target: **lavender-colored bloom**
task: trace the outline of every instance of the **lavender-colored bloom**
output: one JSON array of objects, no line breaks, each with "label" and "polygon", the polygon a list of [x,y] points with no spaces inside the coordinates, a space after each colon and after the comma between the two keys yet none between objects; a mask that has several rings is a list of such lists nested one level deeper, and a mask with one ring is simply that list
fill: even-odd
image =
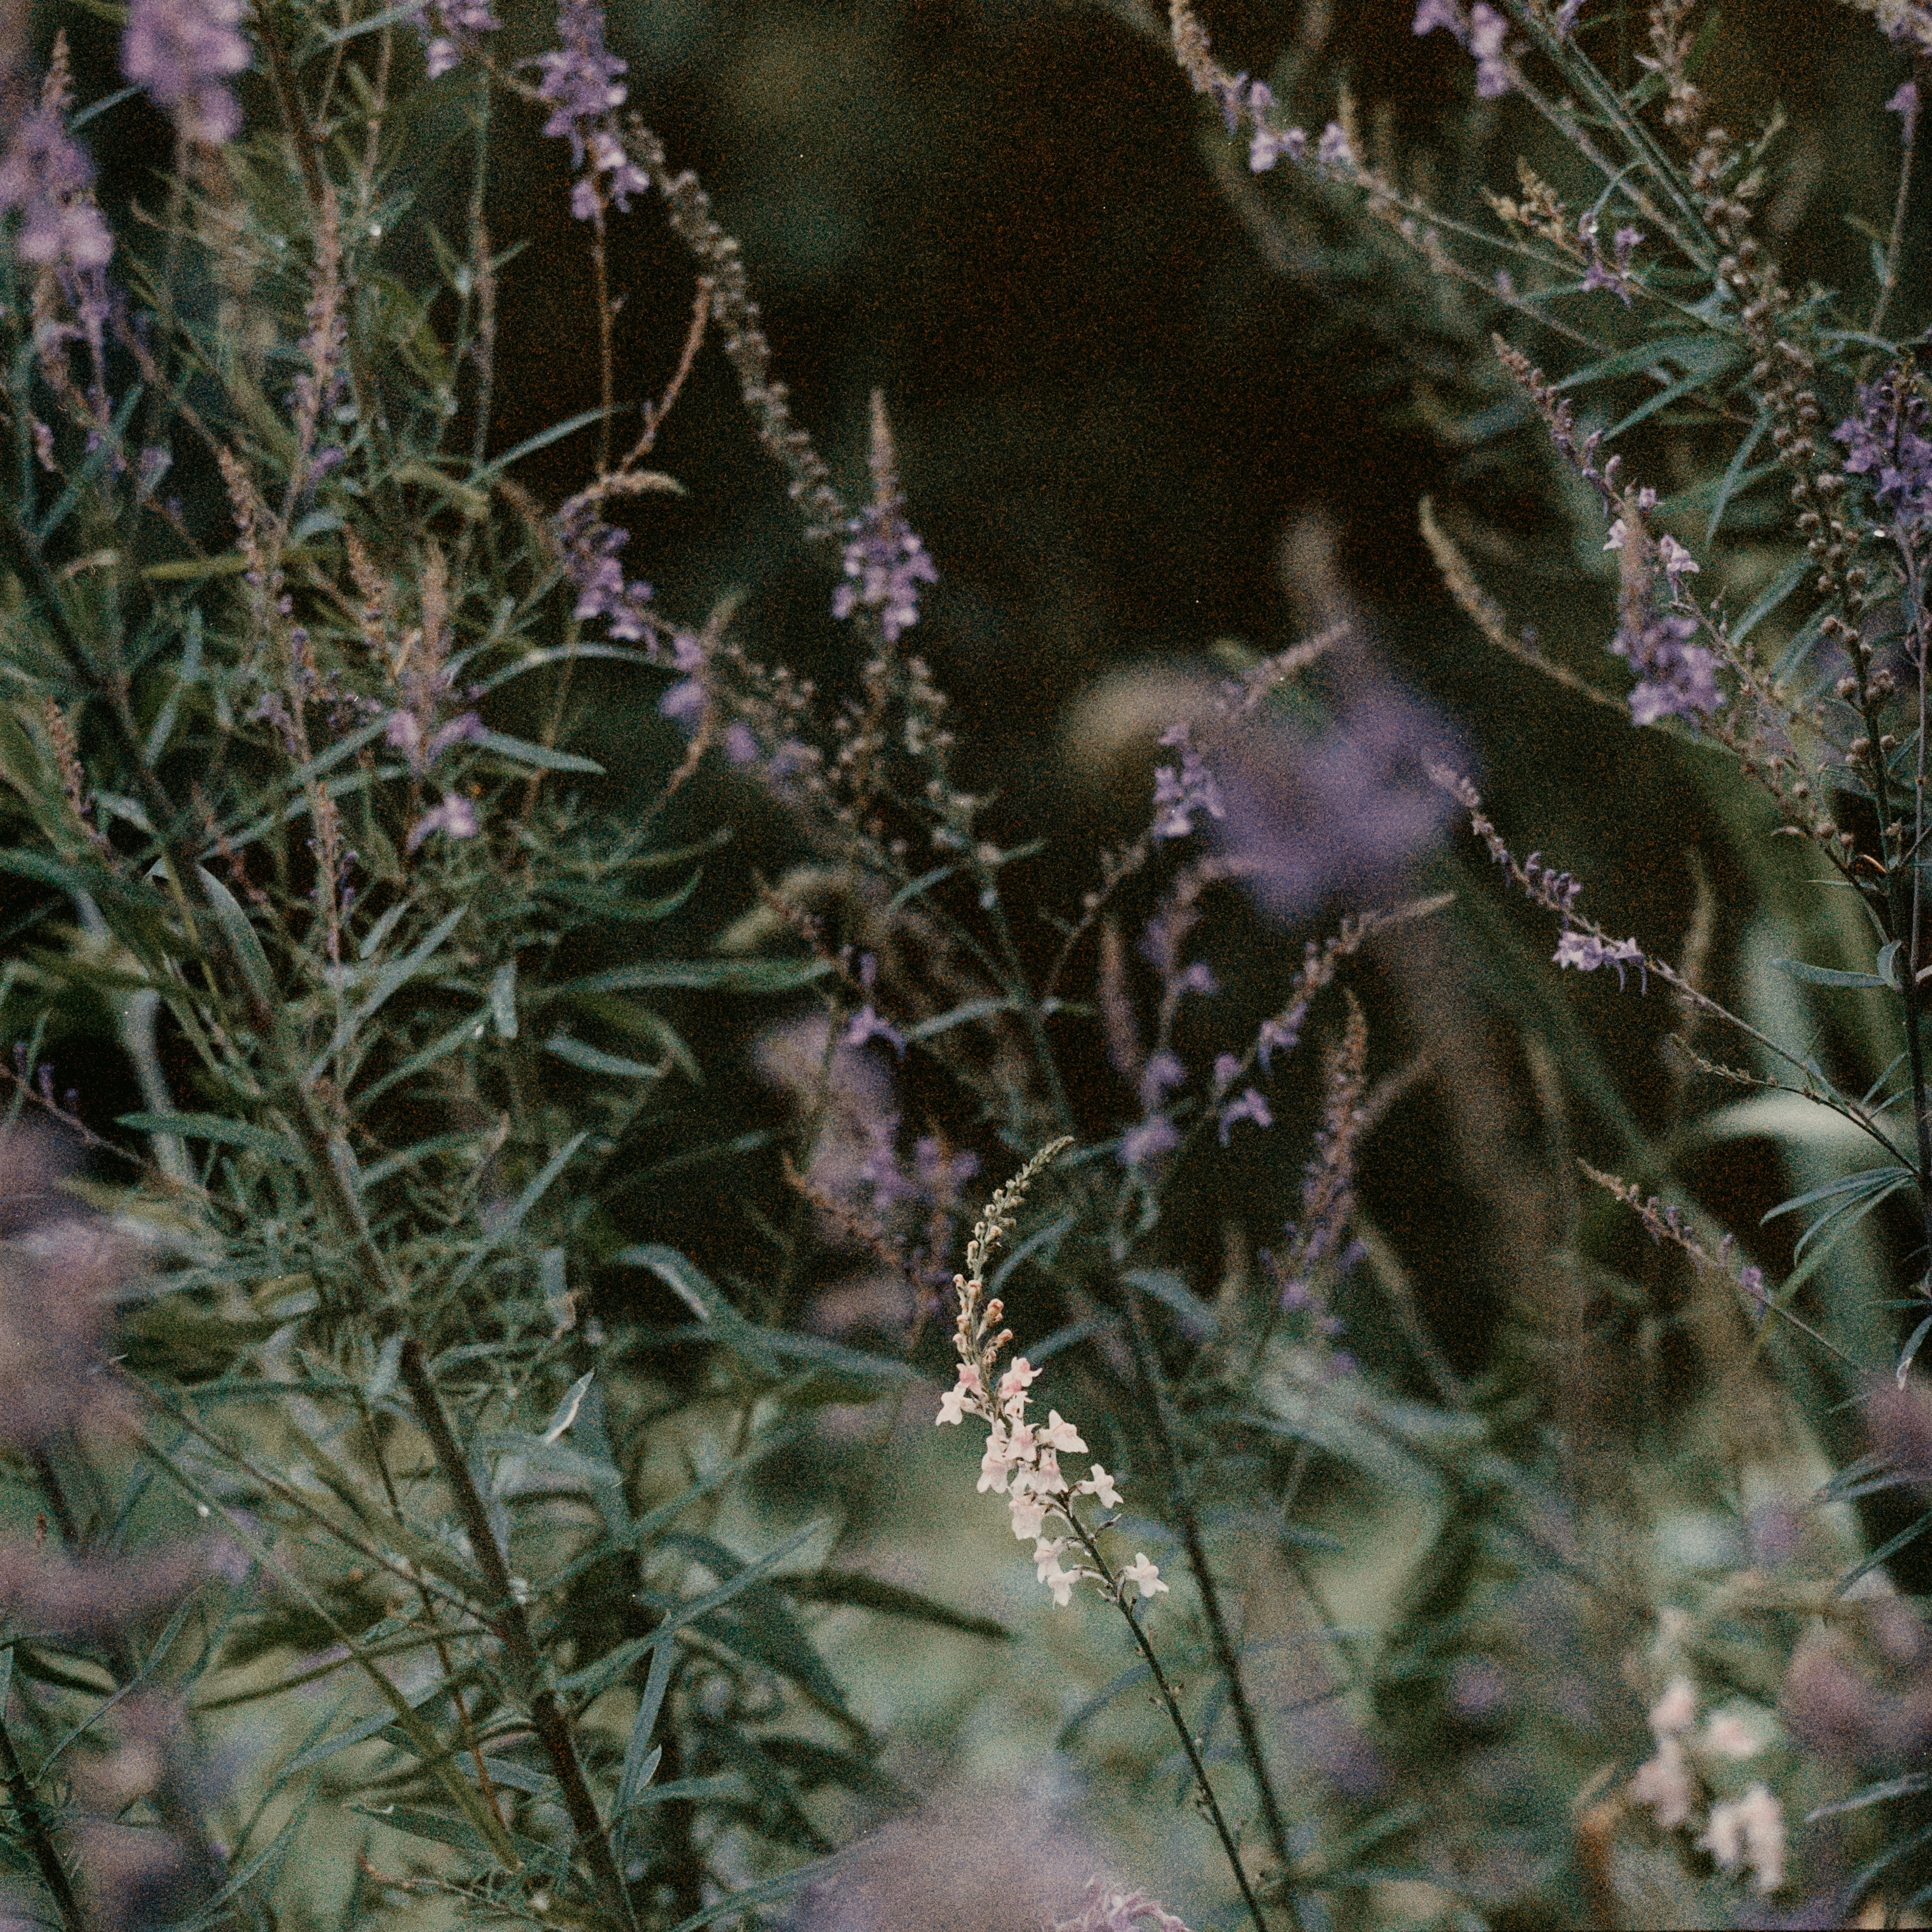
[{"label": "lavender-colored bloom", "polygon": [[574,164],[581,167],[592,133],[606,116],[625,104],[628,90],[617,79],[627,71],[627,62],[609,53],[604,40],[604,16],[601,0],[563,0],[557,14],[557,30],[563,46],[538,56],[543,76],[538,88],[539,97],[551,104],[553,111],[543,130],[546,136],[570,140]]},{"label": "lavender-colored bloom", "polygon": [[32,267],[61,267],[85,274],[103,269],[112,254],[113,242],[91,194],[94,172],[87,156],[68,134],[56,103],[46,101],[20,119],[0,161],[0,214],[17,210],[21,218],[16,244],[20,261]]},{"label": "lavender-colored bloom", "polygon": [[1642,990],[1647,991],[1647,971],[1642,949],[1634,938],[1620,941],[1604,941],[1594,935],[1568,928],[1562,934],[1552,962],[1560,968],[1574,968],[1588,973],[1608,964],[1616,969],[1621,988],[1625,984],[1624,967],[1634,963],[1640,970]]},{"label": "lavender-colored bloom", "polygon": [[1262,1022],[1257,1038],[1257,1056],[1264,1072],[1271,1072],[1271,1054],[1278,1050],[1291,1052],[1298,1043],[1299,1025],[1280,1017],[1271,1017]]},{"label": "lavender-colored bloom", "polygon": [[1563,0],[1563,4],[1558,7],[1554,16],[1553,25],[1556,37],[1559,41],[1568,38],[1582,9],[1585,0]]},{"label": "lavender-colored bloom", "polygon": [[728,762],[734,766],[742,767],[753,764],[759,756],[757,736],[748,724],[736,720],[728,726],[722,736],[722,748]]},{"label": "lavender-colored bloom", "polygon": [[1441,28],[1450,32],[1460,44],[1468,46],[1469,37],[1468,28],[1453,0],[1419,0],[1412,23],[1412,33],[1419,37]]},{"label": "lavender-colored bloom", "polygon": [[1151,1113],[1164,1106],[1170,1090],[1185,1084],[1188,1076],[1184,1065],[1172,1052],[1162,1051],[1151,1055],[1142,1073],[1139,1085],[1139,1098],[1144,1110]]},{"label": "lavender-colored bloom", "polygon": [[442,725],[429,736],[424,751],[425,760],[432,764],[446,748],[458,742],[479,742],[484,736],[484,728],[479,715],[473,710],[466,710]]},{"label": "lavender-colored bloom", "polygon": [[1190,964],[1178,977],[1175,984],[1180,991],[1193,992],[1210,998],[1220,991],[1219,983],[1208,962],[1197,961]]},{"label": "lavender-colored bloom", "polygon": [[245,70],[250,64],[250,50],[238,30],[242,10],[241,0],[132,0],[122,50],[122,69],[128,81],[144,87],[158,106],[172,115],[184,140],[214,146],[233,140],[242,128],[241,106],[221,77]]},{"label": "lavender-colored bloom", "polygon": [[1690,641],[1698,632],[1695,619],[1683,613],[1664,612],[1645,619],[1635,631],[1628,620],[1609,647],[1612,653],[1625,658],[1641,676],[1630,695],[1633,722],[1642,727],[1670,715],[1695,718],[1710,713],[1720,701],[1714,678],[1715,660],[1708,650]]},{"label": "lavender-colored bloom", "polygon": [[1870,478],[1877,504],[1894,520],[1904,537],[1922,534],[1932,523],[1932,413],[1909,374],[1894,370],[1874,383],[1858,385],[1856,393],[1857,412],[1833,431],[1834,440],[1847,446],[1844,466],[1847,472]]},{"label": "lavender-colored bloom", "polygon": [[1641,286],[1630,270],[1631,252],[1644,238],[1642,232],[1628,224],[1618,228],[1613,235],[1612,254],[1606,257],[1598,243],[1598,223],[1594,214],[1586,214],[1579,221],[1579,235],[1589,252],[1582,284],[1585,290],[1609,290],[1617,295],[1628,308],[1634,295]]},{"label": "lavender-colored bloom", "polygon": [[502,23],[495,17],[487,0],[432,0],[432,4],[419,8],[412,22],[424,41],[427,76],[433,80],[454,69],[475,50],[479,34],[499,30]]},{"label": "lavender-colored bloom", "polygon": [[1354,152],[1345,132],[1338,123],[1330,122],[1324,128],[1316,151],[1318,163],[1324,170],[1346,172],[1353,170],[1356,162]]},{"label": "lavender-colored bloom", "polygon": [[1241,1063],[1240,1057],[1231,1053],[1224,1053],[1216,1056],[1213,1070],[1214,1092],[1217,1098],[1225,1091],[1240,1071]]},{"label": "lavender-colored bloom", "polygon": [[[618,554],[628,539],[628,532],[604,521],[598,512],[598,499],[590,490],[567,500],[557,513],[555,526],[563,549],[565,575],[579,594],[572,615],[578,622],[599,618],[607,620],[612,639],[639,642],[647,634],[649,621],[646,608],[653,592],[648,582],[626,580]],[[680,655],[680,668],[693,669]]]},{"label": "lavender-colored bloom", "polygon": [[1155,1114],[1124,1136],[1119,1146],[1119,1158],[1123,1166],[1141,1172],[1179,1144],[1180,1135],[1173,1122],[1165,1114]]},{"label": "lavender-colored bloom", "polygon": [[902,1034],[879,1016],[869,1001],[855,1015],[842,1039],[842,1045],[856,1049],[875,1037],[886,1041],[900,1058],[904,1058],[907,1046]]},{"label": "lavender-colored bloom", "polygon": [[1210,78],[1208,89],[1222,111],[1227,131],[1232,136],[1237,131],[1245,99],[1249,76],[1244,71],[1231,77],[1217,73]]},{"label": "lavender-colored bloom", "polygon": [[1480,0],[1471,9],[1471,26],[1468,48],[1478,62],[1475,91],[1479,98],[1493,99],[1507,93],[1510,86],[1510,70],[1504,54],[1508,20]]},{"label": "lavender-colored bloom", "polygon": [[1228,1146],[1233,1127],[1240,1120],[1246,1120],[1264,1129],[1273,1125],[1273,1115],[1265,1099],[1257,1089],[1250,1087],[1221,1113],[1219,1127],[1219,1139],[1222,1146]]},{"label": "lavender-colored bloom", "polygon": [[832,614],[842,622],[862,606],[881,611],[881,629],[886,644],[895,644],[903,631],[918,622],[917,584],[937,582],[937,569],[919,537],[910,529],[896,501],[867,503],[850,524],[851,538],[843,555],[845,578],[836,591]]},{"label": "lavender-colored bloom", "polygon": [[478,824],[472,800],[459,793],[447,794],[442,802],[424,814],[411,828],[406,839],[406,853],[413,854],[430,836],[440,832],[453,838],[467,838],[477,836]]},{"label": "lavender-colored bloom", "polygon": [[1909,148],[1913,142],[1920,100],[1916,80],[1909,79],[1899,87],[1886,104],[1886,111],[1898,112],[1901,116],[1901,142]]},{"label": "lavender-colored bloom", "polygon": [[1279,133],[1264,124],[1258,124],[1250,146],[1249,163],[1251,171],[1257,173],[1271,170],[1280,155],[1286,154],[1293,162],[1299,164],[1305,159],[1307,136],[1303,129],[1295,125]]},{"label": "lavender-colored bloom", "polygon": [[1186,836],[1194,830],[1193,814],[1199,811],[1218,820],[1226,815],[1214,776],[1190,741],[1190,727],[1184,721],[1170,728],[1159,739],[1160,746],[1181,751],[1180,767],[1163,765],[1156,769],[1154,797],[1156,815],[1149,836],[1156,842]]}]

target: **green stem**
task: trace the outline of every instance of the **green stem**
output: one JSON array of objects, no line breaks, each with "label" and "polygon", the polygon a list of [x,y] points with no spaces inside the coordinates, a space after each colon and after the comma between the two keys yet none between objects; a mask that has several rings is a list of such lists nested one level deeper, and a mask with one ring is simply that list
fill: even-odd
[{"label": "green stem", "polygon": [[0,1774],[4,1774],[15,1811],[41,1877],[58,1907],[67,1932],[87,1932],[68,1873],[53,1840],[49,1820],[25,1772],[3,1718],[0,1714]]}]

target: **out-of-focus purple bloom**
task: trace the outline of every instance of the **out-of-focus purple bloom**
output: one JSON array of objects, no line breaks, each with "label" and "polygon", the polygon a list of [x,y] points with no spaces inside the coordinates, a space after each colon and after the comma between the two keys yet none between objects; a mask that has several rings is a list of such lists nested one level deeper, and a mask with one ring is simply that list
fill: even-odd
[{"label": "out-of-focus purple bloom", "polygon": [[1155,1114],[1124,1136],[1120,1144],[1119,1158],[1123,1166],[1136,1172],[1143,1171],[1179,1144],[1179,1133],[1172,1120],[1163,1114]]},{"label": "out-of-focus purple bloom", "polygon": [[557,30],[562,46],[537,57],[543,77],[538,86],[539,97],[552,105],[552,112],[543,130],[547,136],[569,140],[574,164],[582,166],[590,136],[604,117],[626,103],[628,91],[618,78],[627,71],[627,62],[609,53],[604,42],[604,16],[601,0],[563,0],[557,14]]},{"label": "out-of-focus purple bloom", "polygon": [[463,794],[447,794],[441,803],[422,815],[410,830],[406,842],[406,852],[412,855],[428,838],[439,831],[453,838],[467,838],[477,836],[478,824],[473,802]]},{"label": "out-of-focus purple bloom", "polygon": [[241,0],[132,0],[122,51],[122,70],[130,82],[144,87],[154,102],[172,116],[184,140],[212,146],[232,140],[242,126],[240,105],[222,77],[243,71],[250,64],[248,46],[238,30],[242,10]]},{"label": "out-of-focus purple bloom", "polygon": [[491,11],[488,0],[431,0],[431,4],[419,8],[412,22],[424,40],[426,69],[428,78],[435,80],[458,67],[474,50],[482,34],[500,30],[501,24]]},{"label": "out-of-focus purple bloom", "polygon": [[1180,767],[1165,765],[1156,768],[1154,796],[1156,814],[1149,836],[1156,842],[1188,836],[1195,830],[1194,814],[1199,811],[1218,820],[1226,816],[1221,795],[1214,776],[1190,741],[1190,726],[1184,721],[1169,728],[1158,740],[1161,746],[1181,752]]},{"label": "out-of-focus purple bloom", "polygon": [[1606,256],[1599,244],[1598,217],[1588,212],[1579,220],[1579,234],[1588,253],[1582,284],[1585,291],[1608,290],[1617,295],[1628,308],[1640,286],[1630,270],[1630,262],[1634,249],[1644,239],[1643,232],[1631,225],[1620,226],[1614,233],[1611,254]]},{"label": "out-of-focus purple bloom", "polygon": [[1419,0],[1412,24],[1413,34],[1420,37],[1438,28],[1449,31],[1460,44],[1468,45],[1469,30],[1454,0]]},{"label": "out-of-focus purple bloom", "polygon": [[[572,615],[579,622],[600,618],[607,621],[611,638],[636,643],[646,636],[652,587],[647,582],[626,580],[618,554],[628,539],[628,532],[604,521],[600,513],[600,500],[593,488],[567,500],[558,511],[555,525],[563,549],[565,576],[579,595]],[[680,668],[693,668],[680,658]]]},{"label": "out-of-focus purple bloom", "polygon": [[1258,1058],[1264,1072],[1271,1072],[1271,1054],[1276,1050],[1292,1052],[1298,1043],[1299,1025],[1288,1024],[1281,1017],[1270,1017],[1262,1022],[1258,1034],[1257,1047]]},{"label": "out-of-focus purple bloom", "polygon": [[669,687],[660,698],[657,709],[662,716],[686,725],[693,724],[703,714],[709,699],[703,682],[694,678],[682,680]]},{"label": "out-of-focus purple bloom", "polygon": [[479,742],[486,734],[478,712],[468,710],[442,725],[430,736],[425,747],[425,759],[432,764],[444,750],[456,742]]},{"label": "out-of-focus purple bloom", "polygon": [[908,525],[897,503],[865,505],[851,525],[852,537],[844,554],[845,578],[836,591],[832,614],[842,622],[861,606],[880,610],[882,632],[887,644],[896,644],[903,631],[918,622],[917,584],[937,582],[937,569],[919,537]]},{"label": "out-of-focus purple bloom", "polygon": [[1624,967],[1633,963],[1639,968],[1642,990],[1647,991],[1647,970],[1642,947],[1634,938],[1619,941],[1605,941],[1594,935],[1572,929],[1562,934],[1552,962],[1560,968],[1574,968],[1588,973],[1609,964],[1617,970],[1620,987],[1625,984]]},{"label": "out-of-focus purple bloom", "polygon": [[1251,171],[1258,173],[1272,170],[1280,156],[1285,154],[1292,161],[1300,164],[1305,158],[1307,142],[1306,133],[1298,125],[1278,132],[1264,124],[1258,124],[1251,142],[1249,160]]},{"label": "out-of-focus purple bloom", "polygon": [[84,274],[99,272],[111,257],[114,243],[91,194],[94,172],[87,156],[68,134],[58,100],[46,100],[21,118],[0,159],[0,214],[17,211],[21,218],[15,246],[20,260],[32,267],[66,268]]},{"label": "out-of-focus purple bloom", "polygon": [[1321,737],[1306,740],[1288,726],[1258,722],[1230,733],[1214,748],[1226,820],[1214,828],[1214,846],[1235,862],[1238,876],[1262,910],[1280,920],[1300,918],[1339,892],[1358,896],[1386,890],[1391,877],[1435,838],[1453,806],[1426,776],[1429,760],[1456,763],[1445,727],[1432,712],[1388,690],[1370,688],[1340,712]]},{"label": "out-of-focus purple bloom", "polygon": [[1232,136],[1237,131],[1246,96],[1248,76],[1245,70],[1231,77],[1217,73],[1210,80],[1208,89],[1222,113],[1228,133]]},{"label": "out-of-focus purple bloom", "polygon": [[1640,681],[1629,694],[1633,720],[1640,727],[1666,716],[1701,717],[1715,710],[1720,700],[1714,676],[1715,661],[1710,651],[1690,641],[1698,632],[1696,620],[1686,614],[1667,611],[1645,617],[1634,631],[1628,620],[1608,647],[1612,653],[1625,658],[1640,674]]},{"label": "out-of-focus purple bloom", "polygon": [[1273,1115],[1265,1099],[1258,1090],[1250,1086],[1221,1113],[1219,1126],[1219,1137],[1221,1145],[1228,1146],[1233,1127],[1242,1120],[1250,1120],[1262,1129],[1273,1125]]},{"label": "out-of-focus purple bloom", "polygon": [[1874,382],[1857,386],[1857,412],[1833,431],[1834,440],[1847,446],[1844,467],[1848,473],[1871,478],[1876,502],[1896,523],[1903,537],[1921,535],[1932,523],[1932,414],[1909,373],[1894,369]]},{"label": "out-of-focus purple bloom", "polygon": [[886,1040],[901,1058],[904,1057],[907,1046],[902,1034],[879,1016],[870,1002],[862,1006],[850,1022],[841,1043],[856,1049],[874,1038]]},{"label": "out-of-focus purple bloom", "polygon": [[1178,976],[1174,984],[1180,990],[1210,997],[1218,993],[1220,986],[1210,966],[1205,960],[1192,962]]},{"label": "out-of-focus purple bloom", "polygon": [[1901,117],[1901,142],[1909,147],[1913,142],[1919,105],[1919,97],[1916,80],[1909,79],[1899,87],[1886,104],[1886,110],[1899,113]]},{"label": "out-of-focus purple bloom", "polygon": [[1553,20],[1554,31],[1559,41],[1568,38],[1582,10],[1585,0],[1564,0],[1557,10]]},{"label": "out-of-focus purple bloom", "polygon": [[1165,1105],[1169,1091],[1185,1084],[1188,1077],[1185,1066],[1173,1052],[1163,1050],[1151,1056],[1143,1071],[1139,1085],[1139,1096],[1144,1111],[1155,1112]]},{"label": "out-of-focus purple bloom", "polygon": [[1231,1053],[1222,1053],[1216,1057],[1213,1070],[1214,1091],[1216,1097],[1225,1092],[1240,1070],[1241,1064],[1240,1057]]},{"label": "out-of-focus purple bloom", "polygon": [[750,727],[742,721],[735,721],[727,727],[722,738],[722,747],[727,760],[734,766],[743,767],[755,762],[759,753],[757,737]]},{"label": "out-of-focus purple bloom", "polygon": [[1508,26],[1507,19],[1480,0],[1471,8],[1468,49],[1478,63],[1475,90],[1479,98],[1494,99],[1508,92],[1511,84],[1510,70],[1504,53]]},{"label": "out-of-focus purple bloom", "polygon": [[979,1174],[981,1165],[978,1156],[970,1150],[952,1153],[937,1136],[920,1137],[914,1144],[915,1173],[925,1193],[940,1205],[950,1207],[956,1202],[964,1186]]},{"label": "out-of-focus purple bloom", "polygon": [[1346,172],[1353,170],[1356,158],[1346,134],[1339,124],[1332,122],[1325,127],[1317,148],[1317,163],[1324,170]]}]

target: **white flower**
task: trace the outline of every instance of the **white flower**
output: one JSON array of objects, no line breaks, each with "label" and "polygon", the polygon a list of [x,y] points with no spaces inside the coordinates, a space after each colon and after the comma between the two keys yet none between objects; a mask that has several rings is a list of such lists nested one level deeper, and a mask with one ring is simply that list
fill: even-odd
[{"label": "white flower", "polygon": [[1009,1506],[1011,1514],[1014,1535],[1020,1540],[1038,1537],[1049,1506],[1037,1498],[1024,1492],[1016,1482]]},{"label": "white flower", "polygon": [[1022,1392],[1037,1378],[1040,1372],[1033,1367],[1024,1357],[1016,1358],[1000,1377],[998,1392],[1003,1402]]},{"label": "white flower", "polygon": [[1757,1754],[1765,1743],[1753,1726],[1735,1712],[1715,1714],[1708,1720],[1699,1742],[1700,1748],[1712,1754],[1735,1760],[1742,1760]]},{"label": "white flower", "polygon": [[1624,547],[1628,534],[1624,520],[1618,518],[1613,520],[1609,527],[1608,538],[1603,547],[1605,550],[1620,550]]},{"label": "white flower", "polygon": [[956,1386],[943,1394],[935,1426],[947,1424],[960,1424],[967,1412],[981,1414],[980,1398],[982,1392],[979,1371],[974,1364],[962,1362],[958,1366],[958,1380]]},{"label": "white flower", "polygon": [[1090,1466],[1089,1478],[1076,1486],[1076,1494],[1090,1494],[1095,1496],[1102,1508],[1110,1509],[1118,1506],[1120,1498],[1113,1478],[1096,1462]]},{"label": "white flower", "polygon": [[1085,1454],[1087,1447],[1074,1425],[1064,1420],[1056,1410],[1050,1410],[1048,1426],[1038,1432],[1040,1443],[1054,1450]]},{"label": "white flower", "polygon": [[1144,1552],[1137,1552],[1135,1563],[1123,1567],[1119,1576],[1122,1583],[1136,1583],[1144,1600],[1151,1599],[1156,1594],[1168,1592],[1169,1586],[1160,1579],[1157,1566],[1152,1563]]},{"label": "white flower", "polygon": [[1768,1895],[1783,1883],[1786,1830],[1780,1803],[1762,1781],[1753,1784],[1741,1798],[1712,1808],[1706,1832],[1697,1841],[1726,1872],[1734,1871],[1742,1863],[1752,1870],[1755,1890]]},{"label": "white flower", "polygon": [[1064,1607],[1070,1603],[1072,1588],[1078,1579],[1077,1574],[1067,1572],[1060,1568],[1056,1560],[1050,1559],[1052,1568],[1042,1567],[1040,1572],[1040,1580],[1047,1585],[1052,1592],[1057,1606]]},{"label": "white flower", "polygon": [[1680,1676],[1672,1679],[1661,1696],[1649,1712],[1649,1726],[1660,1739],[1689,1730],[1696,1722],[1696,1690],[1689,1679]]},{"label": "white flower", "polygon": [[1036,1539],[1034,1553],[1038,1575],[1043,1582],[1050,1570],[1058,1568],[1058,1558],[1069,1546],[1070,1539],[1063,1537],[1054,1538],[1040,1538]]},{"label": "white flower", "polygon": [[1681,1745],[1675,1736],[1663,1738],[1655,1755],[1638,1768],[1628,1783],[1628,1796],[1632,1804],[1652,1806],[1659,1827],[1671,1830],[1688,1822],[1693,1796],[1692,1780]]},{"label": "white flower", "polygon": [[988,1435],[981,1464],[981,1474],[976,1487],[981,1493],[990,1490],[1004,1493],[1007,1489],[1010,1473],[1016,1457],[1003,1432],[996,1426]]}]

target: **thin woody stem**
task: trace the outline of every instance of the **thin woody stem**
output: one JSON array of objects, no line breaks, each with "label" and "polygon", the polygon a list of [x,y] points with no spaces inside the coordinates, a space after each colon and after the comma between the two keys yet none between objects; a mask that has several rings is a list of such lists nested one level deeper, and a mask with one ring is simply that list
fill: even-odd
[{"label": "thin woody stem", "polygon": [[[1132,1632],[1152,1676],[1164,1708],[1180,1740],[1196,1784],[1257,1932],[1268,1932],[1267,1922],[1240,1858],[1239,1850],[1208,1776],[1197,1744],[1147,1634],[1128,1604],[1120,1583],[1100,1552],[1094,1536],[1075,1514],[1069,1502],[1059,1511],[1070,1524]],[[1283,1865],[1284,1898],[1291,1924],[1300,1932],[1300,1920],[1291,1892],[1286,1889],[1287,1868]]]}]

